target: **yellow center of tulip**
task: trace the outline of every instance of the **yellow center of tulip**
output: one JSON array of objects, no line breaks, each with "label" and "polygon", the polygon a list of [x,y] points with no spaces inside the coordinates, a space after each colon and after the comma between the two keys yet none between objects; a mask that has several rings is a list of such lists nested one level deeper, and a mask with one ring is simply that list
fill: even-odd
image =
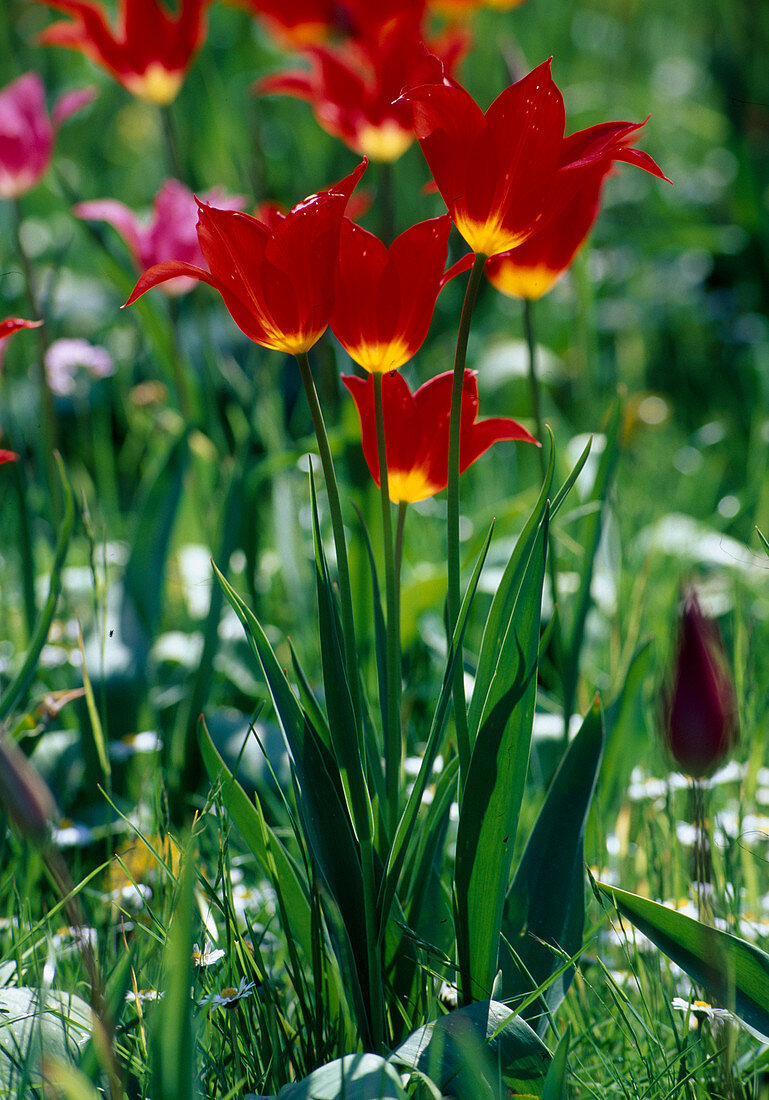
[{"label": "yellow center of tulip", "polygon": [[491,271],[487,270],[488,279],[497,290],[509,297],[537,300],[551,288],[561,273],[553,271],[545,265],[538,265],[529,267],[519,266],[511,261],[500,264]]},{"label": "yellow center of tulip", "polygon": [[357,146],[360,153],[366,156],[371,160],[383,162],[392,162],[400,158],[414,141],[414,134],[404,129],[394,120],[388,120],[379,126],[365,125],[359,131],[357,137]]},{"label": "yellow center of tulip", "polygon": [[422,469],[416,468],[408,471],[388,470],[388,487],[390,500],[394,503],[411,503],[426,499],[441,491],[442,486],[432,483]]},{"label": "yellow center of tulip", "polygon": [[124,79],[124,84],[129,91],[137,97],[161,106],[167,106],[175,99],[183,83],[184,75],[182,71],[170,72],[157,62],[152,62],[142,75],[136,74],[127,75]]},{"label": "yellow center of tulip", "polygon": [[391,341],[375,342],[363,342],[355,346],[345,345],[347,351],[351,358],[366,371],[373,374],[384,374],[398,369],[413,357],[413,350],[404,340],[396,338]]},{"label": "yellow center of tulip", "polygon": [[489,216],[485,221],[475,221],[460,211],[453,211],[455,225],[470,247],[476,254],[490,257],[513,249],[528,239],[529,233],[517,233],[507,227],[503,226],[499,217]]}]

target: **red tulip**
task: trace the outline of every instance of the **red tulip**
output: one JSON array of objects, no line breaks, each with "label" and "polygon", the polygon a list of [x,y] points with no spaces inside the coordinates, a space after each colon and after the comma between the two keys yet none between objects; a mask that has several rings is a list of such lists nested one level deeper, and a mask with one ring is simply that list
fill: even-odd
[{"label": "red tulip", "polygon": [[19,459],[16,453],[0,448],[0,465]]},{"label": "red tulip", "polygon": [[33,321],[17,318],[10,318],[0,322],[0,343],[8,338],[21,329],[28,329],[40,327],[43,323],[42,319],[38,321]]},{"label": "red tulip", "polygon": [[38,0],[71,17],[72,22],[64,21],[51,25],[42,32],[39,39],[43,44],[60,46],[77,50],[108,72],[134,96],[165,106],[173,101],[181,88],[185,75],[204,40],[207,30],[205,11],[208,0],[179,0],[176,14],[171,16],[161,0],[119,0],[117,26],[113,29],[103,8],[89,0]]},{"label": "red tulip", "polygon": [[459,231],[476,254],[494,256],[520,246],[573,199],[594,164],[603,160],[614,142],[614,159],[628,160],[662,176],[653,161],[640,151],[625,148],[616,151],[616,123],[606,123],[564,138],[565,115],[562,97],[551,76],[549,60],[501,93],[484,114],[463,88],[444,77],[444,83],[428,84],[406,91],[403,97],[412,103],[416,133],[437,185]]},{"label": "red tulip", "polygon": [[319,44],[335,33],[357,37],[369,36],[373,38],[387,30],[394,21],[407,14],[417,21],[421,19],[426,0],[244,0],[245,4],[285,49],[302,49]]},{"label": "red tulip", "polygon": [[308,351],[326,330],[334,301],[341,224],[348,199],[366,167],[365,159],[350,175],[332,187],[304,200],[270,228],[250,215],[224,210],[199,202],[198,239],[208,270],[184,261],[168,261],[152,267],[140,279],[125,305],[129,305],[149,289],[182,276],[208,283],[220,292],[233,319],[248,337],[264,347],[296,354]]},{"label": "red tulip", "polygon": [[448,215],[414,225],[400,235],[388,249],[377,237],[344,218],[340,240],[340,257],[336,302],[331,316],[330,327],[351,358],[368,372],[381,373],[395,370],[410,360],[424,342],[441,285],[446,258],[451,221]]},{"label": "red tulip", "polygon": [[[448,437],[452,381],[452,371],[434,377],[412,394],[400,373],[389,373],[382,378],[384,426],[390,499],[395,503],[420,501],[434,495],[446,488],[448,480]],[[510,418],[493,418],[477,422],[478,392],[475,371],[465,370],[463,382],[462,418],[460,432],[460,473],[466,469],[494,443],[500,440],[515,440],[538,444],[526,429]],[[343,376],[342,380],[355,400],[361,424],[362,446],[368,467],[376,485],[380,484],[374,401],[374,377]]]},{"label": "red tulip", "polygon": [[[167,179],[154,199],[152,218],[147,225],[142,224],[133,211],[119,201],[110,199],[89,201],[78,204],[73,212],[82,219],[106,222],[114,227],[124,239],[138,268],[142,271],[166,260],[181,260],[199,265],[205,263],[196,232],[198,209],[195,198],[190,190],[176,179]],[[227,196],[222,189],[215,188],[201,196],[204,201],[224,210],[238,210],[246,201],[244,196]],[[187,292],[195,284],[190,279],[182,278],[163,285],[169,296]]]},{"label": "red tulip", "polygon": [[37,74],[30,72],[20,77],[0,91],[0,198],[16,198],[32,189],[41,179],[47,170],[51,160],[56,132],[63,121],[82,108],[96,96],[95,90],[90,88],[71,92],[63,96],[56,104],[50,117],[46,108],[44,84]]},{"label": "red tulip", "polygon": [[723,646],[715,623],[703,615],[694,592],[690,591],[686,596],[680,621],[672,685],[667,697],[664,727],[667,745],[680,770],[694,778],[701,778],[713,772],[735,747],[737,739],[737,712],[734,686],[727,670]]},{"label": "red tulip", "polygon": [[430,46],[439,57],[429,54],[423,44],[418,23],[412,17],[401,17],[366,37],[334,46],[319,46],[306,51],[310,69],[282,71],[262,78],[253,86],[259,94],[287,94],[309,102],[319,124],[330,134],[341,139],[355,152],[374,160],[390,162],[399,158],[414,141],[414,126],[411,107],[404,99],[394,103],[405,87],[442,79],[442,65],[449,71],[457,65],[467,47],[467,38],[452,32]]},{"label": "red tulip", "polygon": [[[603,185],[615,161],[624,160],[635,164],[659,178],[666,179],[652,158],[640,150],[628,148],[634,134],[646,124],[616,122],[601,124],[576,133],[565,139],[562,159],[576,164],[556,173],[550,200],[556,208],[563,203],[561,210],[518,247],[490,258],[485,265],[486,275],[495,287],[506,295],[534,300],[545,294],[568,268],[587,237],[599,213]],[[471,254],[459,261],[447,274],[447,279],[472,266]],[[583,167],[580,162],[580,149],[590,157],[600,150],[600,155]]]}]

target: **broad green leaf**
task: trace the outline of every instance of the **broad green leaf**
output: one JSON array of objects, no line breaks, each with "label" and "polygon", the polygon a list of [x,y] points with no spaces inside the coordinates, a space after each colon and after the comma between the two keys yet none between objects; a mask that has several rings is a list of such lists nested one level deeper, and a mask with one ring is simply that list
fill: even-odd
[{"label": "broad green leaf", "polygon": [[201,720],[199,737],[203,759],[212,782],[222,781],[221,798],[234,823],[264,872],[280,892],[289,921],[291,934],[300,944],[307,960],[312,958],[311,914],[306,885],[296,865],[279,838],[265,820],[260,804],[251,800],[229,770],[214,745],[205,723]]},{"label": "broad green leaf", "polygon": [[40,654],[47,640],[49,631],[55,614],[61,589],[62,574],[73,529],[75,517],[73,495],[61,458],[57,454],[56,459],[62,486],[64,502],[64,514],[58,535],[55,554],[50,573],[49,593],[44,608],[38,619],[30,645],[21,668],[14,680],[0,698],[0,722],[6,719],[25,695],[36,674]]},{"label": "broad green leaf", "polygon": [[[504,994],[506,998],[524,995],[545,984],[561,965],[561,959],[548,945],[554,945],[568,956],[574,955],[581,947],[584,921],[584,830],[601,760],[603,744],[603,731],[600,704],[596,699],[579,732],[570,744],[553,779],[515,874],[506,899],[502,932],[525,969],[521,969],[503,947]],[[542,996],[551,1013],[555,1011],[565,995],[573,977],[573,969],[569,968],[550,984]],[[531,1004],[525,1014],[530,1021],[539,1019],[543,1029],[549,1025],[539,1000]],[[534,982],[533,987],[526,975],[527,970]]]},{"label": "broad green leaf", "polygon": [[0,1096],[26,1095],[30,1085],[40,1083],[40,1063],[42,1057],[53,1058],[61,1062],[74,1063],[91,1034],[91,1010],[89,1005],[75,995],[56,990],[41,991],[26,987],[0,988]]},{"label": "broad green leaf", "polygon": [[511,601],[507,627],[498,649],[495,669],[481,714],[460,807],[457,840],[454,886],[456,937],[462,995],[465,1002],[490,995],[496,971],[504,900],[507,892],[519,813],[528,765],[536,692],[541,600],[547,548],[548,506],[545,500],[543,514],[529,552],[521,566],[516,595]]},{"label": "broad green leaf", "polygon": [[616,905],[621,914],[626,917],[663,952],[695,981],[706,988],[715,1001],[731,1009],[765,1041],[769,1043],[769,955],[758,947],[732,934],[706,925],[693,918],[635,894],[596,882],[597,888]]},{"label": "broad green leaf", "polygon": [[516,1095],[539,1096],[550,1059],[548,1048],[524,1020],[500,1002],[484,1000],[456,1010],[418,1029],[390,1055],[391,1061],[423,1072],[440,1086],[442,1093],[467,1100],[484,1095],[499,1096],[497,1084],[500,1077],[507,1090]]},{"label": "broad green leaf", "polygon": [[399,1075],[390,1063],[380,1056],[368,1053],[349,1055],[319,1068],[302,1080],[282,1088],[277,1096],[269,1097],[246,1094],[245,1100],[406,1100],[406,1094],[401,1084]]},{"label": "broad green leaf", "polygon": [[567,1061],[570,1042],[570,1032],[568,1027],[558,1044],[547,1072],[540,1100],[565,1100],[567,1095],[566,1086],[568,1066]]}]

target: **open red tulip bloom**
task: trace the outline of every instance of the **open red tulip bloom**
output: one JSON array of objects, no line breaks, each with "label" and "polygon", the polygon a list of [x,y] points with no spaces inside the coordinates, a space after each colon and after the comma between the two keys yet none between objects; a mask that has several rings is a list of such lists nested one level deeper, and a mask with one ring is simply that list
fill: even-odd
[{"label": "open red tulip bloom", "polygon": [[[395,503],[420,501],[434,495],[446,488],[448,481],[448,445],[452,376],[451,370],[435,377],[412,394],[401,374],[392,373],[382,377],[384,426],[390,500]],[[478,391],[475,371],[465,370],[463,382],[462,417],[460,431],[460,473],[464,471],[494,443],[501,440],[537,442],[524,427],[511,418],[491,418],[476,423],[478,408]],[[376,485],[380,484],[375,414],[373,377],[342,376],[342,380],[355,400],[361,424],[362,446],[368,467]]]},{"label": "open red tulip bloom", "polygon": [[[148,224],[142,224],[132,210],[119,201],[111,199],[89,201],[78,204],[73,212],[82,219],[106,222],[114,227],[125,241],[139,270],[143,271],[164,261],[175,259],[199,265],[204,263],[196,228],[198,209],[195,198],[188,188],[175,179],[167,179],[153,201],[152,217]],[[202,200],[224,210],[238,210],[246,203],[245,196],[227,196],[222,189],[215,188],[201,196]],[[190,279],[183,278],[163,285],[165,292],[171,295],[184,294],[195,285]]]},{"label": "open red tulip bloom", "polygon": [[574,198],[592,166],[605,159],[607,149],[614,145],[613,158],[638,164],[662,176],[654,162],[639,150],[616,147],[616,123],[605,123],[564,139],[565,114],[561,94],[551,77],[549,60],[501,93],[484,114],[465,90],[445,77],[443,84],[430,84],[408,90],[403,97],[412,103],[415,129],[438,188],[459,231],[476,255],[494,256],[521,245]]},{"label": "open red tulip bloom", "polygon": [[186,73],[205,38],[207,27],[205,14],[208,0],[178,0],[178,14],[170,15],[161,0],[120,0],[116,28],[111,27],[104,8],[88,0],[38,0],[70,16],[72,20],[56,23],[45,29],[39,37],[43,44],[60,46],[77,50],[108,72],[133,95],[164,106],[172,102],[180,90]]},{"label": "open red tulip bloom", "polygon": [[198,239],[208,270],[184,261],[168,261],[152,267],[139,280],[126,305],[130,305],[148,289],[183,276],[207,283],[219,291],[234,321],[251,340],[265,347],[294,354],[307,352],[326,330],[334,301],[338,261],[340,227],[348,199],[366,167],[365,159],[349,176],[328,189],[303,200],[270,228],[252,216],[199,203]]},{"label": "open red tulip bloom", "polygon": [[411,227],[399,236],[388,249],[377,237],[345,218],[340,235],[340,255],[336,302],[331,316],[330,327],[351,358],[369,373],[382,373],[396,370],[412,358],[424,341],[431,321],[445,266],[451,221],[448,214]]},{"label": "open red tulip bloom", "polygon": [[45,89],[42,81],[36,73],[30,72],[15,80],[0,91],[0,198],[17,198],[30,190],[41,180],[51,161],[56,133],[60,124],[95,98],[96,92],[92,87],[65,94],[56,104],[50,117],[46,108]]},{"label": "open red tulip bloom", "polygon": [[466,50],[468,41],[465,35],[453,32],[432,43],[435,56],[425,50],[418,22],[411,16],[401,16],[375,33],[334,46],[319,46],[306,51],[310,70],[288,70],[264,77],[255,84],[255,91],[261,94],[287,94],[309,102],[319,124],[329,133],[345,142],[353,151],[370,159],[388,162],[398,159],[415,139],[412,111],[406,100],[397,100],[404,87],[441,80],[443,70],[452,71]]},{"label": "open red tulip bloom", "polygon": [[702,778],[712,773],[737,745],[737,711],[734,685],[727,670],[724,650],[716,625],[703,614],[694,592],[690,591],[686,597],[680,621],[672,684],[668,694],[665,721],[665,735],[668,747],[678,766],[684,773],[694,778]]}]

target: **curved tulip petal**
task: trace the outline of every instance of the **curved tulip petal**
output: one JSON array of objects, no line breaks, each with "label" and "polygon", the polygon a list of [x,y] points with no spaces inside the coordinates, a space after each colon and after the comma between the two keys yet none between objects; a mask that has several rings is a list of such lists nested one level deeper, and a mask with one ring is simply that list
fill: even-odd
[{"label": "curved tulip petal", "polygon": [[82,89],[74,90],[61,96],[54,106],[52,113],[52,121],[54,126],[57,130],[62,123],[96,99],[98,95],[98,89],[94,87],[87,87]]},{"label": "curved tulip petal", "polygon": [[18,460],[19,455],[14,452],[0,448],[0,465]]},{"label": "curved tulip petal", "polygon": [[168,281],[181,277],[194,279],[220,289],[220,284],[208,271],[188,263],[177,261],[166,261],[152,267],[139,278],[130,296],[121,308],[125,308],[133,303],[147,291]]},{"label": "curved tulip petal", "polygon": [[44,322],[41,320],[34,321],[18,318],[10,318],[0,322],[0,341],[5,340],[21,329],[32,329],[40,327]]}]

